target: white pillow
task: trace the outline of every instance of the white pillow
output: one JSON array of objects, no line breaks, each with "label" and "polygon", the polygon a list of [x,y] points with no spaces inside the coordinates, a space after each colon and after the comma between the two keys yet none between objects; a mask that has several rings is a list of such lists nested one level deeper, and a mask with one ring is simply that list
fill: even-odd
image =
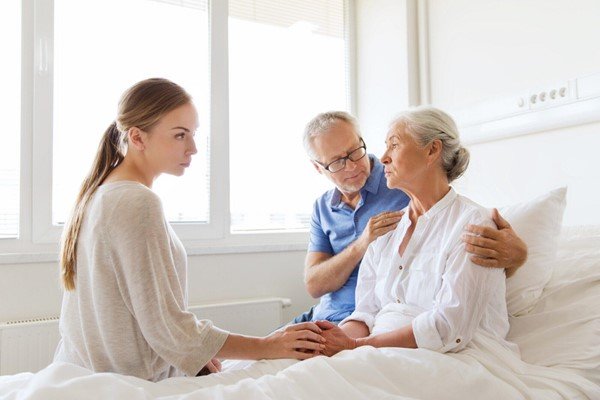
[{"label": "white pillow", "polygon": [[572,254],[573,253],[586,253],[590,251],[594,251],[600,248],[600,225],[581,225],[577,226],[562,226],[561,233],[558,245],[558,253]]},{"label": "white pillow", "polygon": [[563,215],[566,204],[566,186],[551,191],[530,201],[509,206],[498,208],[500,213],[512,226],[515,231],[524,241],[528,247],[528,258],[525,264],[517,270],[515,274],[507,279],[507,305],[509,314],[515,316],[524,315],[532,309],[552,275],[551,263],[556,253],[557,245],[561,229]]}]

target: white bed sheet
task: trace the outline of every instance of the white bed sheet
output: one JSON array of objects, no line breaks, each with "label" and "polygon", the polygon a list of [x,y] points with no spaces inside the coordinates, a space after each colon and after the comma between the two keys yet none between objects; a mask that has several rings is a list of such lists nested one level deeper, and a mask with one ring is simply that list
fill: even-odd
[{"label": "white bed sheet", "polygon": [[319,399],[328,398],[344,400],[386,398],[415,399],[571,399],[600,398],[600,390],[596,385],[574,373],[557,367],[552,368],[529,365],[503,353],[503,349],[485,340],[478,340],[476,346],[459,354],[445,355],[425,350],[387,349],[362,348],[352,352],[345,352],[333,358],[320,357],[300,363],[289,360],[265,361],[254,364],[249,368],[201,378],[174,378],[156,383],[109,373],[99,374],[68,364],[55,364],[36,374],[22,374],[0,380],[0,393],[8,399],[200,399]]},{"label": "white bed sheet", "polygon": [[571,370],[600,386],[600,246],[595,250],[560,256],[557,262],[552,279],[545,288],[539,301],[530,313],[510,320],[511,328],[508,338],[520,346],[522,359],[528,363],[550,367],[559,367]]},{"label": "white bed sheet", "polygon": [[458,354],[441,354],[426,350],[360,348],[353,351],[343,352],[332,358],[320,357],[301,362],[290,360],[263,361],[252,364],[247,368],[199,378],[174,378],[155,383],[110,373],[96,374],[71,364],[53,364],[36,374],[27,373],[0,377],[0,398],[5,399],[211,399],[380,399],[545,399],[600,399],[600,269],[600,251],[592,247],[579,252],[570,249],[559,257],[553,276],[536,307],[527,315],[512,319],[509,338],[520,346],[523,361],[484,336],[477,336],[466,350]]}]

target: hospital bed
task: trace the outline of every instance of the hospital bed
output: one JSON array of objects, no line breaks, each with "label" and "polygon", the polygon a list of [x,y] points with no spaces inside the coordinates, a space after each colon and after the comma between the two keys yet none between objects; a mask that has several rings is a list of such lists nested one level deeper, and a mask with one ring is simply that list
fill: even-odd
[{"label": "hospital bed", "polygon": [[[600,399],[600,226],[561,227],[560,201],[564,201],[564,192],[555,192],[548,206],[548,196],[540,202],[502,210],[519,232],[524,231],[530,250],[529,263],[537,263],[545,268],[548,276],[531,304],[523,306],[510,317],[511,328],[507,338],[519,346],[521,358],[509,356],[498,344],[478,334],[463,352],[442,354],[424,349],[375,348],[364,347],[328,358],[323,356],[300,362],[289,360],[260,361],[219,374],[195,378],[172,378],[156,383],[111,373],[94,373],[83,368],[67,364],[53,364],[36,374],[28,373],[0,377],[0,398],[7,399],[263,399],[436,399]],[[534,224],[536,220],[542,221],[543,231]]]}]

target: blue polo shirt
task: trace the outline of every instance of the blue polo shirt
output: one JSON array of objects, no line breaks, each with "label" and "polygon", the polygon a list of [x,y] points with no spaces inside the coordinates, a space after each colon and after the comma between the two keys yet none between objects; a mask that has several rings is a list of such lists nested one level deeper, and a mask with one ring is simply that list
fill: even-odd
[{"label": "blue polo shirt", "polygon": [[[361,198],[355,210],[341,200],[341,192],[336,188],[328,191],[316,200],[311,219],[310,239],[308,252],[320,252],[336,255],[341,252],[361,235],[371,217],[385,211],[394,211],[403,209],[408,205],[409,199],[402,191],[388,188],[385,179],[383,166],[375,156],[369,155],[373,166],[369,177],[360,192]],[[355,307],[355,290],[357,281],[359,262],[344,285],[336,291],[323,295],[318,305],[314,309],[312,320],[320,320],[324,319],[334,322],[338,322],[351,314]]]}]

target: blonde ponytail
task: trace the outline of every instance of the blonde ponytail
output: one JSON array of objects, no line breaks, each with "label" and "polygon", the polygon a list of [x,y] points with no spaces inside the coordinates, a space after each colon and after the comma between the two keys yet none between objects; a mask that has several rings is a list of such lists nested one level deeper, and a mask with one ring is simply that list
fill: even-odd
[{"label": "blonde ponytail", "polygon": [[122,150],[122,143],[121,132],[118,130],[116,122],[113,122],[104,133],[92,167],[90,172],[84,180],[78,195],[71,215],[64,229],[61,244],[60,258],[61,274],[61,281],[66,291],[75,290],[76,258],[77,240],[83,219],[85,209],[91,197],[113,169],[121,163],[124,158]]}]

